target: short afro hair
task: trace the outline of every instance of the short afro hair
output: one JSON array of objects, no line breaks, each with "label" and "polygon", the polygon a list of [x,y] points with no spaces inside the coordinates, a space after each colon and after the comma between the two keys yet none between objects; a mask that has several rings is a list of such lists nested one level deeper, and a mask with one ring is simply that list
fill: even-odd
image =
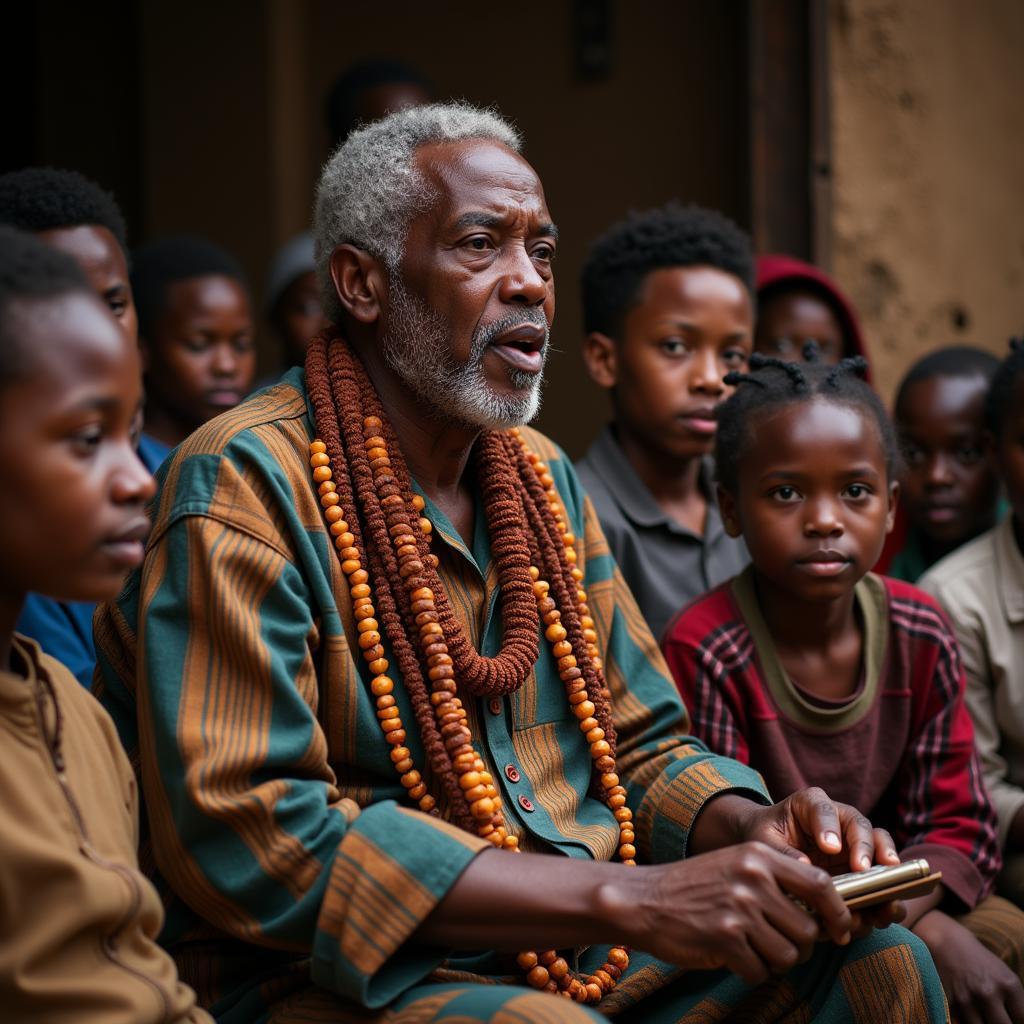
[{"label": "short afro hair", "polygon": [[359,124],[361,117],[360,103],[363,93],[371,89],[386,85],[396,84],[417,85],[429,94],[433,92],[431,85],[422,74],[410,66],[397,60],[385,58],[374,58],[357,63],[340,74],[334,82],[326,98],[325,114],[332,149],[344,141]]},{"label": "short afro hair", "polygon": [[749,236],[732,221],[719,212],[692,205],[684,206],[674,201],[661,207],[633,214],[609,229],[593,243],[582,271],[582,296],[585,333],[598,332],[613,336],[620,330],[625,316],[638,301],[641,287],[648,273],[662,268],[708,266],[721,270],[740,279],[754,301],[754,257]]},{"label": "short afro hair", "polygon": [[973,346],[957,345],[942,348],[927,354],[912,365],[903,378],[897,391],[894,407],[897,415],[909,387],[915,383],[936,378],[978,378],[990,383],[999,366],[999,358],[987,351]]},{"label": "short afro hair", "polygon": [[108,228],[127,255],[126,229],[123,216],[113,195],[76,171],[45,167],[24,169],[0,175],[0,223],[34,232],[53,229],[95,225]]},{"label": "short afro hair", "polygon": [[789,362],[755,353],[750,356],[750,373],[730,372],[723,380],[737,390],[718,407],[715,443],[715,468],[717,481],[732,494],[737,491],[739,462],[748,452],[757,422],[765,413],[787,406],[819,400],[854,409],[876,425],[884,453],[888,482],[897,479],[902,464],[894,427],[879,397],[865,379],[868,364],[861,356],[844,358],[835,367],[817,362],[817,349],[811,342],[805,349],[804,355],[808,362],[801,363]]},{"label": "short afro hair", "polygon": [[5,388],[24,373],[23,348],[18,329],[20,318],[11,315],[12,307],[21,301],[38,302],[80,292],[92,298],[96,297],[83,271],[73,258],[36,238],[33,234],[0,224],[0,388]]},{"label": "short afro hair", "polygon": [[984,421],[986,428],[998,443],[1001,439],[1006,419],[1013,406],[1014,391],[1018,379],[1024,372],[1024,337],[1012,337],[1009,343],[1010,352],[999,364],[993,377],[986,397]]},{"label": "short afro hair", "polygon": [[236,280],[247,290],[244,274],[239,264],[229,253],[205,239],[183,235],[156,240],[135,251],[131,275],[131,284],[138,316],[140,337],[146,338],[151,336],[165,308],[167,286],[176,282],[196,277],[223,276]]}]

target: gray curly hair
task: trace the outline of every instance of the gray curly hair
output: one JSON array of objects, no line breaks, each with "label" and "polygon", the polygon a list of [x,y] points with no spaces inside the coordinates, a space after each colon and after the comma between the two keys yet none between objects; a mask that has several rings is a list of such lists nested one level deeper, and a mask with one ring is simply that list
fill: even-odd
[{"label": "gray curly hair", "polygon": [[498,142],[519,153],[522,141],[518,132],[495,112],[459,102],[425,105],[394,113],[353,133],[334,153],[323,168],[317,187],[314,214],[315,257],[326,313],[333,322],[339,323],[342,311],[330,275],[330,259],[335,248],[342,243],[353,244],[382,260],[391,274],[398,270],[403,252],[408,225],[414,215],[428,208],[435,195],[423,175],[413,165],[416,148],[429,143],[478,139]]}]

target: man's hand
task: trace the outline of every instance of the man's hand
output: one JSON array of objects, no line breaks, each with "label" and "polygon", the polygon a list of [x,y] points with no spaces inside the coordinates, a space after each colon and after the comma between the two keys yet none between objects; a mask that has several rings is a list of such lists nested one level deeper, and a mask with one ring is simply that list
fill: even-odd
[{"label": "man's hand", "polygon": [[920,919],[914,930],[928,946],[941,979],[949,1004],[952,1017],[961,1024],[1024,1024],[1024,990],[1016,974],[998,958],[984,947],[968,930],[940,910],[932,910]]},{"label": "man's hand", "polygon": [[[629,942],[664,960],[689,969],[729,969],[750,984],[762,983],[771,973],[784,973],[809,957],[822,931],[838,945],[850,942],[852,918],[825,871],[759,843],[747,843],[655,868],[642,869],[644,877],[634,876],[639,884],[629,886],[630,905],[604,908],[629,926]],[[791,899],[800,898],[817,918]]]}]

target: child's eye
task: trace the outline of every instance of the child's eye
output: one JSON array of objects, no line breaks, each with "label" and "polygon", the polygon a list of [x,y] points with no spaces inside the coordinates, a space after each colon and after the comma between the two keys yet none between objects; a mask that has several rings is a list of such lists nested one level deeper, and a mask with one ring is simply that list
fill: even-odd
[{"label": "child's eye", "polygon": [[236,352],[243,353],[249,352],[253,347],[252,339],[246,336],[243,336],[233,339],[232,344]]},{"label": "child's eye", "polygon": [[84,457],[90,457],[96,452],[103,438],[103,431],[99,424],[94,424],[76,431],[70,439],[71,446],[76,455]]},{"label": "child's eye", "polygon": [[194,338],[186,340],[186,346],[189,351],[197,353],[205,352],[209,348],[209,343],[207,339]]},{"label": "child's eye", "polygon": [[663,339],[660,343],[660,347],[666,354],[675,356],[685,354],[686,350],[686,346],[682,340],[677,338]]},{"label": "child's eye", "polygon": [[965,466],[972,466],[978,463],[982,457],[982,452],[978,447],[967,446],[957,451],[956,456],[958,461]]},{"label": "child's eye", "polygon": [[870,488],[866,485],[857,483],[848,486],[845,490],[845,495],[850,498],[855,500],[867,497],[872,493]]},{"label": "child's eye", "polygon": [[904,458],[908,466],[915,467],[923,465],[925,460],[925,453],[921,448],[912,445],[904,444],[903,451]]},{"label": "child's eye", "polygon": [[786,503],[797,501],[800,496],[795,487],[784,485],[775,489],[772,493],[772,497],[779,501]]},{"label": "child's eye", "polygon": [[743,367],[747,361],[747,356],[746,352],[740,349],[730,349],[723,353],[722,357],[725,363],[731,368]]}]

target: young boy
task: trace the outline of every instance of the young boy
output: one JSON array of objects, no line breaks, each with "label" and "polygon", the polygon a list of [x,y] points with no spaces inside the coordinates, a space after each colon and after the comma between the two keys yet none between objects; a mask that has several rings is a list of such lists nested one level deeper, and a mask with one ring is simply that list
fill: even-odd
[{"label": "young boy", "polygon": [[886,569],[887,574],[913,583],[939,559],[992,527],[996,521],[999,485],[996,473],[983,448],[983,407],[989,384],[999,362],[991,353],[968,346],[953,346],[930,353],[914,364],[901,382],[896,396],[894,418],[905,461],[901,479],[901,498],[907,524],[902,543]]},{"label": "young boy", "polygon": [[307,232],[293,238],[278,250],[270,267],[265,294],[269,322],[279,342],[284,371],[295,365],[303,365],[309,341],[326,325],[317,277],[312,236]]},{"label": "young boy", "polygon": [[[74,258],[98,296],[106,304],[134,346],[137,341],[137,316],[129,279],[125,224],[114,196],[77,172],[50,168],[29,168],[0,175],[0,223],[34,232],[38,239]],[[18,623],[19,632],[36,640],[43,649],[70,669],[85,688],[90,686],[96,659],[92,630],[93,601],[67,602],[39,594],[27,594]],[[139,434],[139,454],[148,469],[154,473],[169,449]]]},{"label": "young boy", "polygon": [[974,721],[976,740],[986,781],[997,809],[1005,866],[997,884],[1002,893],[1024,907],[1024,524],[1024,343],[1017,341],[1009,356],[997,368],[987,398],[984,418],[987,434],[985,445],[1003,480],[1012,510],[998,525],[937,563],[922,578],[919,585],[938,599],[950,615],[962,651],[967,681],[967,706]]},{"label": "young boy", "polygon": [[116,596],[126,572],[141,562],[148,524],[143,507],[154,491],[152,478],[134,452],[133,426],[142,400],[137,349],[95,295],[73,260],[27,234],[3,226],[0,235],[0,553],[0,809],[0,1000],[5,1020],[140,1023],[210,1021],[178,979],[173,962],[155,941],[164,919],[160,898],[136,866],[137,798],[133,773],[109,717],[64,667],[14,630],[25,594],[34,589],[64,600],[103,600]]},{"label": "young boy", "polygon": [[983,785],[969,717],[963,704],[964,678],[955,641],[935,602],[908,584],[870,574],[892,521],[898,489],[895,476],[898,454],[894,433],[878,398],[862,378],[863,360],[849,360],[833,367],[785,362],[753,355],[750,376],[729,378],[740,387],[720,411],[716,455],[720,503],[727,530],[746,539],[752,564],[744,573],[688,607],[668,631],[664,650],[693,719],[694,732],[718,753],[731,755],[759,770],[775,799],[807,786],[821,786],[890,830],[902,860],[923,857],[944,876],[934,893],[907,901],[906,924],[928,944],[958,1020],[1024,1019],[1024,987],[995,951],[1022,970],[1024,914],[989,893],[1000,864],[995,815]]},{"label": "young boy", "polygon": [[174,447],[205,422],[237,404],[251,389],[255,368],[252,319],[248,294],[242,271],[231,256],[204,239],[181,236],[155,241],[136,252],[131,279],[139,317],[139,335],[145,371],[147,433],[166,446]]},{"label": "young boy", "polygon": [[632,216],[613,227],[594,243],[583,269],[582,286],[585,328],[584,360],[591,378],[611,396],[614,417],[578,465],[579,476],[593,503],[614,556],[656,638],[672,616],[693,598],[738,572],[748,560],[742,542],[726,535],[715,503],[711,454],[716,428],[716,410],[731,390],[722,379],[730,370],[743,369],[751,348],[753,324],[753,259],[748,238],[731,222],[717,212],[672,204]]},{"label": "young boy", "polygon": [[852,304],[834,281],[817,267],[785,255],[767,254],[758,257],[756,262],[757,300],[758,308],[754,347],[759,353],[789,361],[801,361],[805,344],[814,342],[824,363],[835,364],[842,358],[856,356],[869,358],[862,331]]}]

